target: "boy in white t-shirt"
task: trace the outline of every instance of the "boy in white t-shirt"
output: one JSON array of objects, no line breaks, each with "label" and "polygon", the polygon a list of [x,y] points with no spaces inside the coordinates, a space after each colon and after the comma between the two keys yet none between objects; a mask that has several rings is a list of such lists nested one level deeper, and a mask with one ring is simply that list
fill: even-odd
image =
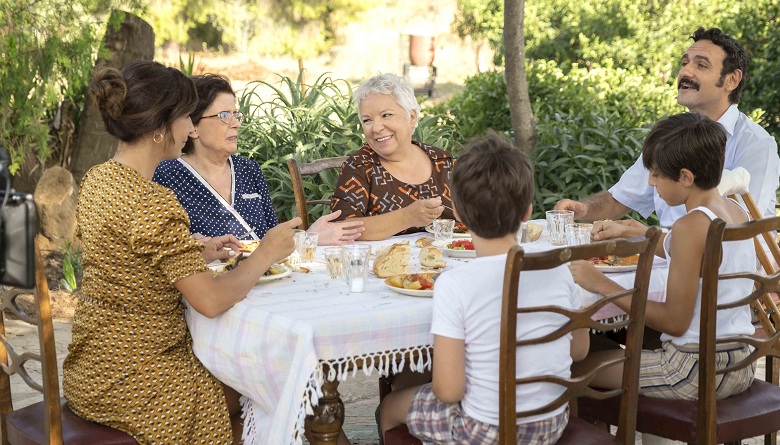
[{"label": "boy in white t-shirt", "polygon": [[[527,156],[502,136],[493,133],[472,142],[455,164],[451,184],[456,214],[471,231],[477,255],[476,259],[439,277],[435,284],[432,330],[434,336],[433,383],[392,392],[383,401],[380,408],[380,427],[383,433],[405,422],[411,433],[426,443],[449,444],[497,444],[498,430],[499,344],[503,278],[507,251],[517,244],[517,233],[521,223],[530,217],[534,186],[532,166]],[[520,378],[532,375],[555,375],[569,378],[572,359],[579,360],[587,354],[589,344],[587,330],[581,330],[541,346],[526,346],[518,349],[516,375]],[[578,309],[580,301],[569,268],[562,266],[551,270],[522,272],[520,282],[519,307],[555,305]],[[568,422],[568,408],[564,406],[552,412],[519,420],[517,431],[518,444],[555,444]],[[558,314],[519,314],[517,326],[518,339],[539,337],[562,326],[568,319]],[[539,383],[517,386],[517,410],[527,410],[545,405],[558,397],[564,390],[559,385]]]}]

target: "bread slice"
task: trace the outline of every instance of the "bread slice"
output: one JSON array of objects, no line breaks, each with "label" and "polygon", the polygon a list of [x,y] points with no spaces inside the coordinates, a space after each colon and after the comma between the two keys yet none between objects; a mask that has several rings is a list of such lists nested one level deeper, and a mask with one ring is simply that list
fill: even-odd
[{"label": "bread slice", "polygon": [[437,248],[433,246],[427,246],[421,248],[419,255],[419,260],[421,264],[424,268],[442,268],[446,266],[446,261],[442,257],[442,252]]},{"label": "bread slice", "polygon": [[398,243],[394,244],[387,249],[379,253],[375,259],[373,269],[376,276],[381,278],[385,278],[396,275],[408,273],[409,263],[410,265],[411,249],[407,240],[405,243]]},{"label": "bread slice", "polygon": [[535,223],[529,221],[526,226],[527,230],[528,241],[533,242],[539,239],[541,235],[543,230],[542,226]]},{"label": "bread slice", "polygon": [[418,247],[423,247],[430,246],[434,241],[434,239],[429,237],[421,237],[416,240],[415,243]]}]

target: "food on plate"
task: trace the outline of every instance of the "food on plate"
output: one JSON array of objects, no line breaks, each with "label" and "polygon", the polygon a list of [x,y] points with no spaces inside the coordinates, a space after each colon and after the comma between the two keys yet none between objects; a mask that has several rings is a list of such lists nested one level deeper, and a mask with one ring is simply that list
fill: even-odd
[{"label": "food on plate", "polygon": [[462,222],[458,221],[456,221],[455,225],[454,232],[459,233],[468,233],[469,231],[467,227]]},{"label": "food on plate", "polygon": [[399,288],[417,290],[422,290],[433,289],[434,285],[434,273],[418,273],[416,274],[399,274],[386,279],[385,283],[391,286]]},{"label": "food on plate", "polygon": [[243,241],[241,246],[239,250],[243,253],[247,253],[250,254],[260,245],[262,241],[260,240],[257,240],[253,241]]},{"label": "food on plate", "polygon": [[421,248],[419,255],[419,260],[421,265],[425,268],[442,268],[446,266],[446,261],[442,258],[442,254],[441,250],[433,246],[427,246]]},{"label": "food on plate", "polygon": [[430,246],[434,241],[434,239],[429,237],[421,237],[416,240],[415,243],[418,247],[423,247]]},{"label": "food on plate", "polygon": [[620,266],[633,266],[638,265],[639,255],[633,255],[626,257],[621,257],[614,255],[610,255],[606,256],[589,258],[588,261],[597,266],[611,266],[615,267]]},{"label": "food on plate", "polygon": [[287,270],[283,265],[277,264],[272,264],[266,271],[263,276],[269,276],[281,274]]},{"label": "food on plate", "polygon": [[456,240],[448,244],[446,248],[453,250],[476,250],[471,240]]},{"label": "food on plate", "polygon": [[529,221],[526,224],[526,226],[528,241],[531,242],[537,241],[540,237],[544,228],[540,225]]},{"label": "food on plate", "polygon": [[385,250],[377,254],[373,267],[375,275],[381,278],[386,278],[395,275],[403,274],[407,273],[410,262],[411,254],[411,249],[407,240],[406,242],[394,244]]}]

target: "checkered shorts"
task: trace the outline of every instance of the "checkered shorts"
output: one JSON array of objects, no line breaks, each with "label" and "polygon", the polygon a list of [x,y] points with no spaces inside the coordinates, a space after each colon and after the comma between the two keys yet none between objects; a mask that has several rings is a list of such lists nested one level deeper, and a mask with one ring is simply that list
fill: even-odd
[{"label": "checkered shorts", "polygon": [[[463,412],[459,403],[450,404],[439,401],[433,394],[430,383],[421,387],[415,395],[406,418],[406,424],[411,434],[417,437],[426,445],[431,443],[449,445],[463,444],[476,445],[493,445],[498,443],[498,427],[471,418]],[[562,434],[568,422],[569,415],[568,407],[563,413],[538,421],[517,425],[517,443],[533,445],[555,444]]]},{"label": "checkered shorts", "polygon": [[[662,348],[652,351],[642,351],[641,358],[639,384],[641,393],[646,396],[665,399],[680,399],[692,401],[698,400],[698,380],[699,376],[698,355],[698,345],[677,346],[667,341],[662,344]],[[716,376],[716,391],[717,399],[723,399],[746,390],[752,383],[756,369],[754,364],[739,370]],[[748,356],[754,350],[751,346],[740,344],[729,347],[722,347],[718,349],[715,365],[716,369],[721,369]]]}]

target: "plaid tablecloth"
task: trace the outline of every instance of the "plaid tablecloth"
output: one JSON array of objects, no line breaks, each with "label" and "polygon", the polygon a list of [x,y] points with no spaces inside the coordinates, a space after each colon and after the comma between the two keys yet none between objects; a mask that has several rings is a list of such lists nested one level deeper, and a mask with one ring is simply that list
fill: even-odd
[{"label": "plaid tablecloth", "polygon": [[[363,293],[351,293],[343,280],[329,279],[321,252],[319,253],[310,273],[294,273],[289,277],[255,286],[246,298],[220,316],[210,319],[191,309],[186,311],[195,354],[217,378],[241,393],[245,416],[244,443],[248,445],[285,445],[301,442],[304,418],[318,402],[321,385],[325,378],[343,380],[348,377],[347,369],[359,358],[365,359],[364,373],[369,374],[376,368],[384,375],[389,370],[396,372],[408,366],[418,370],[430,368],[432,300],[401,295],[387,288],[381,279],[370,276]],[[391,352],[421,350],[418,362],[396,364],[387,358]],[[373,251],[404,238],[413,242],[419,235],[409,235],[382,242],[371,242]],[[599,318],[606,318],[623,313],[611,304],[600,311]],[[467,259],[447,258],[448,267],[456,267]],[[412,248],[413,269],[418,269],[417,248]],[[633,274],[620,274],[620,279],[632,284]],[[583,302],[598,297],[584,291]],[[329,364],[330,375],[323,375],[324,363]],[[663,298],[656,285],[654,299]]]}]

